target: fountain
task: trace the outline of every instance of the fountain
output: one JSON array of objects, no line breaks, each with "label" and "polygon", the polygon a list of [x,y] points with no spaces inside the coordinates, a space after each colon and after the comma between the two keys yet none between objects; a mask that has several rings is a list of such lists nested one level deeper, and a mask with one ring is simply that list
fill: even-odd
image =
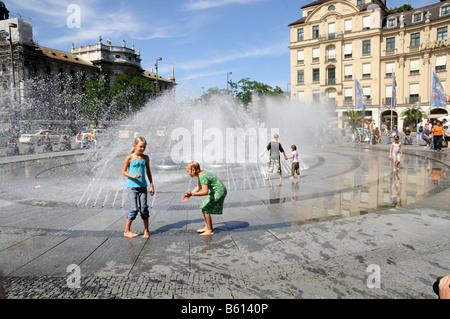
[{"label": "fountain", "polygon": [[[219,95],[203,101],[177,101],[171,92],[149,102],[144,108],[125,119],[109,127],[98,142],[99,147],[76,157],[42,159],[38,161],[16,165],[5,176],[0,185],[4,194],[20,202],[92,208],[127,209],[128,201],[125,185],[126,178],[121,174],[122,166],[134,143],[134,132],[146,138],[148,145],[145,153],[149,155],[152,174],[157,196],[152,199],[152,208],[169,210],[186,209],[178,200],[183,192],[193,187],[192,180],[188,177],[184,168],[192,160],[198,161],[203,169],[210,170],[224,182],[229,192],[227,203],[228,207],[243,206],[276,205],[294,201],[288,209],[298,208],[291,213],[296,216],[314,209],[307,206],[318,204],[317,198],[326,198],[323,202],[336,207],[334,214],[341,214],[348,198],[359,196],[366,198],[365,189],[374,183],[371,176],[358,169],[367,164],[355,154],[338,153],[331,155],[332,164],[321,152],[331,154],[329,150],[316,146],[317,140],[314,135],[326,134],[328,119],[325,111],[320,112],[320,106],[306,106],[299,102],[276,99],[263,99],[245,108],[230,97]],[[269,181],[265,182],[268,158],[260,156],[275,132],[279,134],[281,143],[289,157],[291,145],[296,144],[301,160],[302,180],[310,183],[302,187],[280,187],[275,173]],[[290,162],[281,159],[282,171],[285,177],[290,176]],[[325,175],[324,165],[332,165],[333,174]],[[425,195],[434,186],[422,188]],[[354,186],[348,186],[348,180],[353,180]],[[31,192],[25,193],[19,190],[28,188]],[[423,180],[424,176],[418,174],[417,179]],[[340,194],[340,198],[333,198],[334,194]],[[377,181],[386,179],[381,175]],[[323,209],[330,214],[330,208]],[[125,131],[129,134],[118,134]]]}]

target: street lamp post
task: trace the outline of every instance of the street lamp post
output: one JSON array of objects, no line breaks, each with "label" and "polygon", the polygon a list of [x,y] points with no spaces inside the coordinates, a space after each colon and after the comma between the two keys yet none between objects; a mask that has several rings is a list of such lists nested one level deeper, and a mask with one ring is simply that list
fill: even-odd
[{"label": "street lamp post", "polygon": [[158,74],[158,61],[160,61],[163,59],[160,57],[159,56],[156,60],[156,65],[155,63],[156,71],[156,91],[159,91],[158,80],[159,75]]},{"label": "street lamp post", "polygon": [[16,101],[15,84],[15,78],[14,59],[13,61],[14,55],[13,48],[12,37],[11,28],[17,28],[17,24],[13,23],[9,23],[8,28],[9,26],[9,38],[10,46],[11,66],[11,78],[13,94],[12,93],[13,99],[13,101]]}]

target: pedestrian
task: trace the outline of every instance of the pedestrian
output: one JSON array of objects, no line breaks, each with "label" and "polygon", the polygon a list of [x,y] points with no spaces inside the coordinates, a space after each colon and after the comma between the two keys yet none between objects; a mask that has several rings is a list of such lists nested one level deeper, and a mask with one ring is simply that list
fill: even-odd
[{"label": "pedestrian", "polygon": [[372,120],[369,126],[370,134],[370,145],[373,145],[374,137],[375,124],[375,120]]},{"label": "pedestrian", "polygon": [[147,203],[147,189],[148,185],[146,179],[146,174],[150,184],[150,193],[152,197],[154,194],[154,189],[150,165],[149,157],[144,154],[147,144],[146,140],[142,137],[135,139],[134,146],[129,155],[126,157],[122,171],[122,174],[128,178],[126,184],[130,206],[130,210],[127,216],[127,220],[124,235],[125,237],[132,238],[138,236],[138,234],[131,232],[131,225],[137,216],[139,210],[144,224],[144,231],[143,238],[147,238],[150,236],[148,218],[149,220],[149,207]]},{"label": "pedestrian", "polygon": [[424,127],[423,126],[423,120],[420,120],[417,126],[417,134],[416,138],[417,140],[417,144],[418,146],[421,139],[422,141]]},{"label": "pedestrian", "polygon": [[51,139],[50,140],[49,134],[50,133],[46,132],[43,141],[44,147],[43,151],[46,152],[51,152],[53,151]]},{"label": "pedestrian", "polygon": [[404,134],[404,144],[412,145],[412,140],[413,142],[412,135],[411,131],[408,125],[405,129]]},{"label": "pedestrian", "polygon": [[293,175],[289,178],[294,181],[295,172],[297,175],[297,179],[300,180],[300,170],[299,159],[296,145],[292,145],[291,148],[292,154],[290,157],[286,157],[286,160],[292,159],[291,164],[292,162],[291,174]]},{"label": "pedestrian", "polygon": [[200,169],[200,163],[193,161],[186,166],[186,171],[191,178],[198,177],[198,185],[191,191],[186,191],[183,195],[181,200],[184,202],[188,201],[191,197],[204,196],[208,196],[203,202],[200,207],[205,221],[205,227],[197,230],[197,233],[201,235],[210,235],[214,234],[214,229],[212,223],[212,219],[211,215],[221,215],[223,212],[224,202],[227,194],[227,190],[222,182],[218,177],[211,173]]},{"label": "pedestrian", "polygon": [[430,126],[426,125],[422,133],[422,139],[427,142],[425,143],[427,144],[424,148],[430,147],[430,151],[433,147],[433,137],[431,131],[427,128]]},{"label": "pedestrian", "polygon": [[273,141],[269,143],[261,156],[262,157],[264,157],[265,153],[270,150],[270,157],[268,170],[267,175],[265,179],[267,182],[269,179],[270,173],[272,173],[274,168],[276,168],[276,170],[280,177],[280,181],[283,181],[280,162],[280,152],[284,154],[285,159],[286,159],[286,155],[284,150],[282,146],[278,141],[280,136],[276,133],[273,137]]},{"label": "pedestrian", "polygon": [[83,149],[83,144],[82,135],[81,131],[78,131],[78,132],[75,139],[76,143],[79,144],[79,148],[82,149]]},{"label": "pedestrian", "polygon": [[399,133],[396,125],[394,125],[393,128],[388,137],[388,144],[391,144],[391,138],[397,136],[398,134]]},{"label": "pedestrian", "polygon": [[353,140],[354,143],[360,143],[362,138],[361,134],[361,130],[359,128],[355,127],[355,130],[353,136],[354,137]]},{"label": "pedestrian", "polygon": [[449,143],[450,139],[450,127],[448,126],[444,126],[444,137],[447,144],[447,148],[449,148],[450,147]]},{"label": "pedestrian", "polygon": [[97,138],[95,133],[91,128],[89,135],[88,134],[89,138],[89,143],[91,146],[92,144],[95,150],[97,147]]},{"label": "pedestrian", "polygon": [[393,158],[393,170],[394,172],[398,171],[401,160],[403,153],[403,148],[398,136],[394,136],[394,141],[391,145],[389,153],[389,159]]},{"label": "pedestrian", "polygon": [[444,132],[444,130],[440,121],[437,121],[436,125],[432,128],[433,137],[434,149],[435,152],[442,152],[442,140]]}]

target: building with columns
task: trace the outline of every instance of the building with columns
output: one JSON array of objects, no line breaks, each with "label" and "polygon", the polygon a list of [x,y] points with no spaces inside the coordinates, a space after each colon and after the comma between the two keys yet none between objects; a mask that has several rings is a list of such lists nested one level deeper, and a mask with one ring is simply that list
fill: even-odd
[{"label": "building with columns", "polygon": [[[335,117],[338,122],[344,122],[347,111],[355,108],[355,77],[360,83],[364,93],[366,119],[373,118],[379,127],[383,123],[390,126],[392,117],[393,124],[403,128],[402,111],[412,107],[418,107],[431,118],[448,116],[448,107],[430,107],[431,85],[431,70],[435,70],[446,92],[450,94],[450,83],[447,65],[450,60],[450,38],[448,38],[448,29],[450,25],[450,0],[442,1],[423,7],[402,12],[388,13],[386,0],[318,0],[305,5],[301,8],[302,18],[290,24],[291,98],[305,101],[316,107],[327,103],[336,107]],[[394,73],[396,81],[396,108],[391,108],[393,80]]]},{"label": "building with columns", "polygon": [[[37,107],[30,102],[31,98],[37,93],[31,89],[36,79],[45,79],[50,82],[61,81],[61,87],[65,85],[62,79],[72,78],[71,87],[80,88],[87,79],[103,79],[112,86],[117,75],[124,74],[146,78],[156,85],[159,92],[173,89],[176,85],[173,67],[172,74],[167,78],[163,77],[156,72],[144,70],[141,66],[141,58],[140,49],[136,51],[133,44],[128,48],[125,40],[118,46],[113,45],[109,39],[105,44],[100,36],[97,44],[76,47],[72,45],[71,52],[67,52],[41,46],[34,42],[32,23],[20,17],[11,18],[4,4],[0,0],[0,122],[0,128],[10,128],[17,119],[24,120],[30,119],[31,110]],[[61,113],[63,118],[72,111],[65,105],[59,108],[66,108]],[[71,97],[67,96],[60,101],[66,101]],[[57,104],[51,107],[59,107]]]}]

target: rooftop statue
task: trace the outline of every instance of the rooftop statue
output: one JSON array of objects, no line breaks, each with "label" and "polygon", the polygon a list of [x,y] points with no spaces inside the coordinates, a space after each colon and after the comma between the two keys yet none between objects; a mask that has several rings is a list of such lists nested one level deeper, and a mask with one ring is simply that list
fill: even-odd
[{"label": "rooftop statue", "polygon": [[4,20],[9,19],[9,10],[5,7],[7,6],[3,3],[4,2],[0,0],[0,20]]}]

